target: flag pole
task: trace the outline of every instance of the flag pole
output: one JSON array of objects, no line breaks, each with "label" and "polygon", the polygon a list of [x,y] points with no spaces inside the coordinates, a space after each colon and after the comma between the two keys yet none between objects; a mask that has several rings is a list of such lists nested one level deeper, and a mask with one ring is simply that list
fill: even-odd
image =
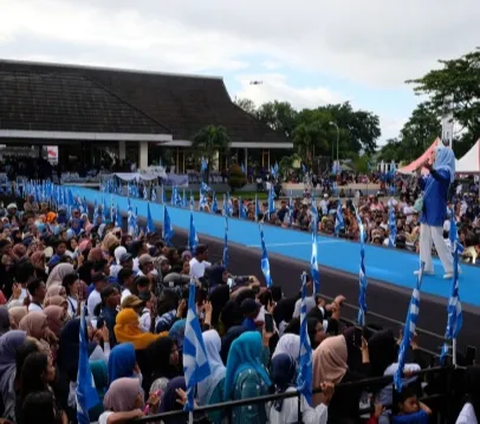
[{"label": "flag pole", "polygon": [[458,366],[457,365],[457,339],[455,338],[453,338],[452,343],[452,359],[454,367]]}]

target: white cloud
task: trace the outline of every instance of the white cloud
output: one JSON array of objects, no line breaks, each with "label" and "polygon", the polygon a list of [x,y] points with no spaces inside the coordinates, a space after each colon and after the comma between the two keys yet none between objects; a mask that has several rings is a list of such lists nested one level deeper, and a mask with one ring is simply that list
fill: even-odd
[{"label": "white cloud", "polygon": [[[240,98],[247,98],[252,100],[258,105],[263,103],[277,100],[290,102],[295,109],[313,108],[330,103],[337,103],[345,101],[349,99],[340,94],[323,87],[302,87],[298,88],[288,84],[287,76],[277,73],[262,73],[264,74],[242,75],[238,77],[241,87],[240,91],[234,95]],[[260,84],[251,84],[251,82],[260,82]]]}]

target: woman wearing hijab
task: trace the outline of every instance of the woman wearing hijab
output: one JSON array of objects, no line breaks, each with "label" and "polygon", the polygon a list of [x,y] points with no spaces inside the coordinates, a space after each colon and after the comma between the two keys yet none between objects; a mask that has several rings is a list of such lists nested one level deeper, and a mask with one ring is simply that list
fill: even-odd
[{"label": "woman wearing hijab", "polygon": [[49,298],[45,300],[44,305],[45,307],[54,305],[55,306],[59,306],[68,311],[68,302],[65,297],[57,295]]},{"label": "woman wearing hijab", "polygon": [[133,344],[135,350],[144,350],[153,342],[159,338],[164,336],[164,333],[159,334],[147,333],[142,332],[139,322],[139,318],[136,312],[130,307],[119,312],[116,318],[116,324],[114,328],[116,338],[118,343],[123,343],[128,342]]},{"label": "woman wearing hijab", "polygon": [[453,151],[447,147],[436,147],[432,159],[433,164],[429,162],[422,165],[430,171],[428,176],[422,177],[419,181],[420,188],[423,190],[423,204],[422,213],[420,219],[420,260],[425,263],[424,273],[434,275],[434,269],[432,259],[432,242],[444,267],[445,274],[444,279],[451,279],[453,275],[453,260],[451,252],[448,249],[445,241],[443,237],[443,225],[447,215],[447,200],[449,188],[455,177],[455,157]]},{"label": "woman wearing hijab", "polygon": [[120,378],[112,383],[105,395],[103,404],[105,411],[99,416],[98,424],[125,423],[140,417],[144,416],[142,411],[143,407],[143,394],[139,380],[132,378]]},{"label": "woman wearing hijab", "polygon": [[50,346],[46,339],[47,334],[48,330],[47,317],[44,312],[38,312],[34,311],[29,313],[19,322],[19,329],[26,332],[28,336],[32,337],[38,340],[45,351],[50,354],[51,352]]},{"label": "woman wearing hijab", "polygon": [[[366,376],[349,370],[348,365],[348,352],[347,341],[344,335],[326,338],[315,350],[313,354],[313,388],[317,388],[323,383],[330,383],[336,386],[341,383],[355,381],[365,378]],[[342,390],[339,386],[332,397],[329,407],[329,421],[336,423],[347,424],[358,423],[359,417],[359,400],[363,388],[350,388]],[[313,406],[315,407],[324,402],[324,395],[320,393],[313,396]],[[369,363],[368,349],[365,342],[362,347],[362,357],[365,364]]]},{"label": "woman wearing hijab", "polygon": [[57,285],[61,286],[64,277],[68,274],[75,272],[73,265],[68,263],[60,263],[52,270],[48,278],[46,283],[47,289],[53,285]]},{"label": "woman wearing hijab", "polygon": [[140,373],[136,360],[135,350],[133,344],[129,343],[124,343],[116,346],[111,351],[108,364],[108,371],[110,384],[117,379],[126,377],[131,378],[135,377],[138,378]]},{"label": "woman wearing hijab", "polygon": [[99,417],[104,411],[103,401],[107,390],[109,381],[108,368],[106,363],[102,360],[95,360],[90,362],[90,367],[98,397],[99,397],[99,404],[93,408],[89,410],[89,417],[91,422],[98,421]]},{"label": "woman wearing hijab", "polygon": [[181,373],[179,366],[180,359],[177,345],[171,337],[164,337],[157,340],[150,345],[148,349],[148,357],[152,367],[152,371],[147,386],[149,390],[149,393],[156,393],[161,389],[160,400],[165,391],[169,381]]},{"label": "woman wearing hijab", "polygon": [[[159,413],[164,413],[168,412],[181,410],[183,409],[182,400],[177,391],[186,391],[186,385],[184,377],[176,377],[169,382],[167,386],[164,394],[161,401],[159,409]],[[183,416],[170,417],[172,418],[163,419],[163,424],[184,424],[187,422],[187,418]]]},{"label": "woman wearing hijab", "polygon": [[[271,364],[271,374],[276,394],[288,393],[296,391],[297,363],[289,354],[281,353],[274,357]],[[302,422],[306,424],[326,424],[328,420],[328,405],[333,393],[333,385],[322,384],[322,393],[324,397],[323,403],[314,408],[311,407],[302,395]],[[298,396],[274,401],[271,407],[269,415],[269,424],[288,424],[298,422]]]},{"label": "woman wearing hijab", "polygon": [[46,261],[45,263],[46,258],[45,253],[42,251],[37,251],[30,256],[30,263],[34,266],[37,277],[43,281],[47,281],[48,277],[46,270]]},{"label": "woman wearing hijab", "polygon": [[66,298],[66,291],[64,286],[55,284],[56,285],[51,285],[47,290],[45,297],[45,301],[46,300],[53,297],[54,296],[60,296]]},{"label": "woman wearing hijab", "polygon": [[[220,356],[221,344],[220,336],[216,330],[210,330],[203,333],[203,337],[208,361],[210,366],[211,373],[207,378],[197,385],[197,401],[200,406],[205,406],[211,404],[221,403],[224,399],[224,395],[226,368],[224,365]],[[222,411],[219,410],[209,414],[210,421],[216,424],[222,422]]]},{"label": "woman wearing hijab", "polygon": [[27,337],[26,333],[23,331],[12,330],[0,337],[0,388],[1,404],[3,407],[3,411],[0,411],[0,416],[10,419],[13,423],[15,416],[15,396],[14,383],[16,375],[16,358],[17,350],[26,343]]},{"label": "woman wearing hijab", "polygon": [[242,334],[246,332],[246,330],[243,326],[239,325],[230,328],[227,333],[223,336],[222,340],[222,344],[221,348],[220,355],[224,364],[226,365],[228,356],[232,343]]},{"label": "woman wearing hijab", "polygon": [[10,318],[10,322],[12,326],[16,327],[11,329],[17,329],[20,322],[23,317],[27,315],[28,311],[26,306],[18,306],[8,309],[8,311]]},{"label": "woman wearing hijab", "polygon": [[[265,366],[269,355],[265,355],[265,349],[268,349],[268,340],[264,339],[262,345],[262,335],[258,332],[249,332],[247,331],[235,340],[232,345],[228,356],[225,380],[225,401],[232,400],[238,400],[267,395],[271,382],[268,372]],[[235,424],[264,424],[267,420],[265,408],[262,404],[233,408],[231,423]]]},{"label": "woman wearing hijab", "polygon": [[62,328],[65,323],[67,316],[67,314],[64,308],[59,306],[54,305],[50,305],[44,309],[43,313],[47,316],[47,324],[49,329],[58,337]]},{"label": "woman wearing hijab", "polygon": [[284,334],[279,340],[279,341],[272,356],[272,359],[276,357],[277,355],[282,354],[287,354],[291,357],[297,362],[299,358],[300,352],[300,337],[295,334]]},{"label": "woman wearing hijab", "polygon": [[185,334],[186,320],[185,318],[175,322],[172,326],[169,331],[169,337],[173,339],[177,346],[179,351],[183,351],[183,345]]}]

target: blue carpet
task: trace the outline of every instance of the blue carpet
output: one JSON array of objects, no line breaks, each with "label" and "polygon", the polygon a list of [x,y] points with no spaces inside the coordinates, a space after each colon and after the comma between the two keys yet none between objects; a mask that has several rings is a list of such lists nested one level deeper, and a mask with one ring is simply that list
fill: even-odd
[{"label": "blue carpet", "polygon": [[[366,245],[366,277],[407,288],[413,288],[416,282],[413,272],[418,268],[418,256],[397,250]],[[334,238],[318,236],[318,260],[320,265],[347,272],[357,274],[359,265],[359,244]],[[268,251],[309,262],[311,254],[311,234],[267,225],[263,228]],[[248,247],[260,249],[260,242],[258,224],[247,220],[229,219],[229,240]],[[480,290],[476,287],[480,282],[480,268],[463,264],[460,279],[460,295],[463,302],[480,307]],[[224,235],[224,220],[222,216],[194,211],[195,226],[200,240],[202,234],[222,239]],[[425,276],[422,287],[423,292],[446,298],[450,296],[451,280],[443,280],[443,269],[439,260],[433,260],[437,276]],[[175,208],[167,205],[173,226],[185,230],[189,229],[190,210]],[[95,190],[76,186],[74,192],[92,202],[96,201],[102,205],[102,193]],[[118,204],[123,213],[127,211],[127,198],[117,195],[107,194],[107,205],[112,195],[114,204]],[[138,207],[138,216],[147,217],[147,201],[131,199],[132,207]],[[150,203],[153,220],[159,221],[163,220],[163,205]],[[273,281],[281,276],[275,274],[275,269],[271,269]],[[260,270],[260,254],[259,256],[259,272]]]}]

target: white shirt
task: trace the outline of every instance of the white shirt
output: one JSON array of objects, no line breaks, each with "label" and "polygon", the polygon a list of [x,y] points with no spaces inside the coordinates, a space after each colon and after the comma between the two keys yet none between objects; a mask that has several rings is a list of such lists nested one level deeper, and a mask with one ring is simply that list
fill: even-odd
[{"label": "white shirt", "polygon": [[90,318],[91,317],[95,316],[94,311],[96,306],[100,303],[101,303],[101,294],[96,290],[95,290],[89,295],[87,303],[87,307]]},{"label": "white shirt", "polygon": [[122,291],[121,298],[121,304],[125,299],[126,297],[132,295],[131,291],[129,289],[125,289]]},{"label": "white shirt", "polygon": [[478,421],[472,404],[468,402],[466,403],[465,403],[457,419],[455,424],[478,424]]},{"label": "white shirt", "polygon": [[70,296],[67,296],[68,309],[67,311],[70,317],[72,318],[76,316],[78,309],[78,301],[74,298]]},{"label": "white shirt", "polygon": [[[289,424],[298,422],[298,397],[293,397],[291,398],[287,398],[283,400],[282,408],[279,413],[272,404],[270,408],[269,419],[269,424]],[[302,395],[302,421],[306,424],[326,424],[328,420],[328,406],[321,404],[314,408],[310,407]],[[295,388],[291,387],[286,390],[286,392],[291,392],[296,390]]]},{"label": "white shirt", "polygon": [[105,411],[99,416],[98,420],[98,424],[107,424],[108,422],[108,417],[111,415],[115,413],[111,411]]},{"label": "white shirt", "polygon": [[28,307],[28,312],[32,312],[35,311],[39,312],[43,312],[43,308],[39,305],[35,303],[30,303]]},{"label": "white shirt", "polygon": [[194,258],[189,262],[190,268],[190,276],[192,276],[197,279],[203,277],[205,272],[205,269],[210,266],[212,264],[206,261],[199,262],[196,258]]}]

